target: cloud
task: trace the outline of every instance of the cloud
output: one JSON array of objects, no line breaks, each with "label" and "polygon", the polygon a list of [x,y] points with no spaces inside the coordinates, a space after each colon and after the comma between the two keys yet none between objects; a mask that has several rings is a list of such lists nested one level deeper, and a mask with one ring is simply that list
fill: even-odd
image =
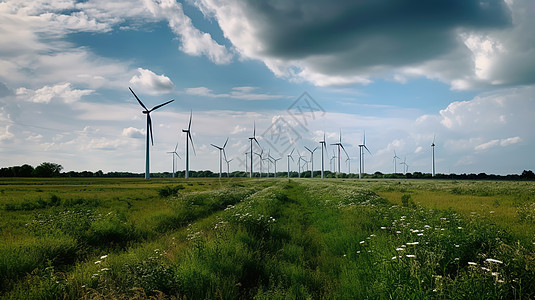
[{"label": "cloud", "polygon": [[247,131],[247,128],[243,127],[239,125],[236,125],[232,131],[229,133],[233,135]]},{"label": "cloud", "polygon": [[260,60],[277,76],[300,81],[304,80],[320,86],[356,84],[366,84],[379,77],[402,82],[414,77],[424,77],[449,83],[454,89],[468,89],[486,86],[497,86],[535,83],[535,38],[531,33],[535,20],[531,17],[535,11],[531,0],[503,1],[499,0],[442,0],[431,3],[406,0],[400,1],[350,1],[339,0],[328,2],[317,0],[276,1],[232,0],[198,0],[194,2],[205,16],[216,20],[226,37],[233,45],[242,58]]},{"label": "cloud", "polygon": [[94,92],[94,90],[88,90],[72,89],[70,83],[65,83],[52,86],[45,86],[41,88],[34,91],[26,88],[18,88],[16,91],[17,98],[36,103],[50,103],[52,99],[61,99],[63,102],[68,103],[79,101],[82,96],[88,95]]},{"label": "cloud", "polygon": [[480,131],[493,131],[503,134],[508,134],[507,130],[525,131],[526,125],[531,122],[532,118],[531,114],[535,109],[535,87],[524,87],[520,88],[506,89],[480,95],[469,101],[461,101],[453,102],[446,108],[440,111],[440,115],[439,122],[448,129],[464,135]]},{"label": "cloud", "polygon": [[9,130],[11,126],[9,125],[5,127],[4,128],[4,132],[0,132],[0,141],[9,140],[13,138],[14,136],[14,134],[9,131],[11,130]]},{"label": "cloud", "polygon": [[0,54],[0,77],[5,84],[16,88],[22,85],[28,88],[35,89],[39,86],[68,82],[81,86],[87,86],[92,89],[104,87],[111,88],[122,87],[132,73],[128,64],[94,55],[88,48],[77,46],[63,38],[72,33],[83,32],[101,33],[111,31],[113,27],[128,18],[136,16],[136,22],[155,19],[139,5],[133,5],[131,1],[115,1],[111,3],[99,0],[77,3],[73,1],[38,1],[20,0],[12,1],[8,0],[0,3],[0,21],[3,30],[0,30],[0,43],[2,47]]},{"label": "cloud", "polygon": [[141,138],[145,138],[145,132],[142,130],[132,127],[127,127],[129,128],[124,128],[122,132],[122,136],[130,138],[137,138],[137,139]]},{"label": "cloud", "polygon": [[211,61],[217,64],[227,64],[231,62],[233,55],[227,50],[225,46],[221,45],[214,41],[209,33],[202,32],[194,27],[190,18],[185,15],[181,4],[173,0],[144,0],[145,7],[156,17],[163,18],[167,20],[171,29],[179,38],[181,42],[180,50],[190,55],[197,56],[203,55],[208,57]]},{"label": "cloud", "polygon": [[186,93],[191,95],[207,97],[214,98],[228,98],[244,100],[269,100],[285,98],[285,96],[279,95],[274,95],[263,93],[256,93],[257,87],[243,86],[245,87],[235,87],[228,93],[224,93],[216,94],[210,89],[206,87],[202,87],[188,88],[185,91]]},{"label": "cloud", "polygon": [[521,138],[517,136],[518,137],[513,137],[505,139],[497,139],[478,145],[473,149],[477,151],[482,151],[499,146],[505,147],[511,145],[521,142]]},{"label": "cloud", "polygon": [[172,81],[168,77],[164,75],[158,75],[151,71],[143,68],[138,68],[139,75],[131,78],[129,82],[132,84],[142,88],[147,91],[157,93],[161,93],[168,92],[173,89],[174,85]]}]

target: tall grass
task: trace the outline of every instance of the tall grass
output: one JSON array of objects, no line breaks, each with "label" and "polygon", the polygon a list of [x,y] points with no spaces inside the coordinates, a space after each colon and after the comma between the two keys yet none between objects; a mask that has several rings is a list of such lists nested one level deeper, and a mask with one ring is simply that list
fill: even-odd
[{"label": "tall grass", "polygon": [[[535,297],[535,261],[531,250],[518,241],[515,234],[481,214],[466,214],[451,208],[440,209],[427,207],[419,201],[418,186],[405,186],[402,191],[394,184],[378,182],[373,189],[380,193],[400,193],[395,205],[358,182],[307,180],[218,181],[210,180],[201,184],[193,180],[176,191],[166,181],[154,186],[153,196],[146,200],[132,200],[131,208],[118,199],[88,207],[65,214],[63,204],[68,197],[61,195],[61,205],[42,209],[33,217],[42,228],[32,227],[33,235],[18,243],[36,253],[49,249],[57,252],[36,254],[36,262],[24,255],[17,259],[14,239],[0,253],[10,258],[2,261],[4,279],[9,285],[2,291],[5,298],[119,298],[240,299],[324,298],[341,299],[386,298],[412,298],[515,299]],[[50,243],[62,237],[61,247],[28,247],[48,238]],[[29,266],[13,272],[10,260],[17,260]],[[54,258],[74,257],[74,261],[57,262]],[[401,195],[411,195],[404,206],[401,201]],[[437,186],[433,189],[438,193],[450,188]],[[158,189],[166,191],[164,197],[159,197]],[[23,215],[29,211],[11,211]]]}]

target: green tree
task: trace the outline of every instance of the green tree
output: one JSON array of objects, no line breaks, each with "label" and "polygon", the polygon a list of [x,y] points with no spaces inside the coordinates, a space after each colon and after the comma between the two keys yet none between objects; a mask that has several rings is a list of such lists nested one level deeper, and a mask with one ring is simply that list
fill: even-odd
[{"label": "green tree", "polygon": [[35,168],[33,172],[33,175],[37,177],[56,177],[60,175],[60,171],[64,168],[60,165],[55,163],[46,162],[43,162],[43,163]]}]

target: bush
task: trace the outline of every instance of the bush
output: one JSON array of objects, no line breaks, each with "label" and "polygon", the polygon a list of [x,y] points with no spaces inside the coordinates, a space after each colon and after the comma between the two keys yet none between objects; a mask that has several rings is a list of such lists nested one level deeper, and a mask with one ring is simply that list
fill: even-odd
[{"label": "bush", "polygon": [[182,185],[178,185],[173,187],[169,186],[166,186],[158,190],[158,193],[160,197],[167,197],[177,195],[180,190],[184,189],[186,188]]}]

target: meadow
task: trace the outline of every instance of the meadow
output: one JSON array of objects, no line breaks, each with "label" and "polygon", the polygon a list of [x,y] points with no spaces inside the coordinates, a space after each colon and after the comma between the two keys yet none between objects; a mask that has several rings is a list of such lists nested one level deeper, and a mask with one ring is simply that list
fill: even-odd
[{"label": "meadow", "polygon": [[153,180],[96,178],[14,179],[0,178],[0,297],[6,299],[147,299],[310,299],[415,299],[535,299],[535,181],[503,181],[304,179],[157,179]]}]

